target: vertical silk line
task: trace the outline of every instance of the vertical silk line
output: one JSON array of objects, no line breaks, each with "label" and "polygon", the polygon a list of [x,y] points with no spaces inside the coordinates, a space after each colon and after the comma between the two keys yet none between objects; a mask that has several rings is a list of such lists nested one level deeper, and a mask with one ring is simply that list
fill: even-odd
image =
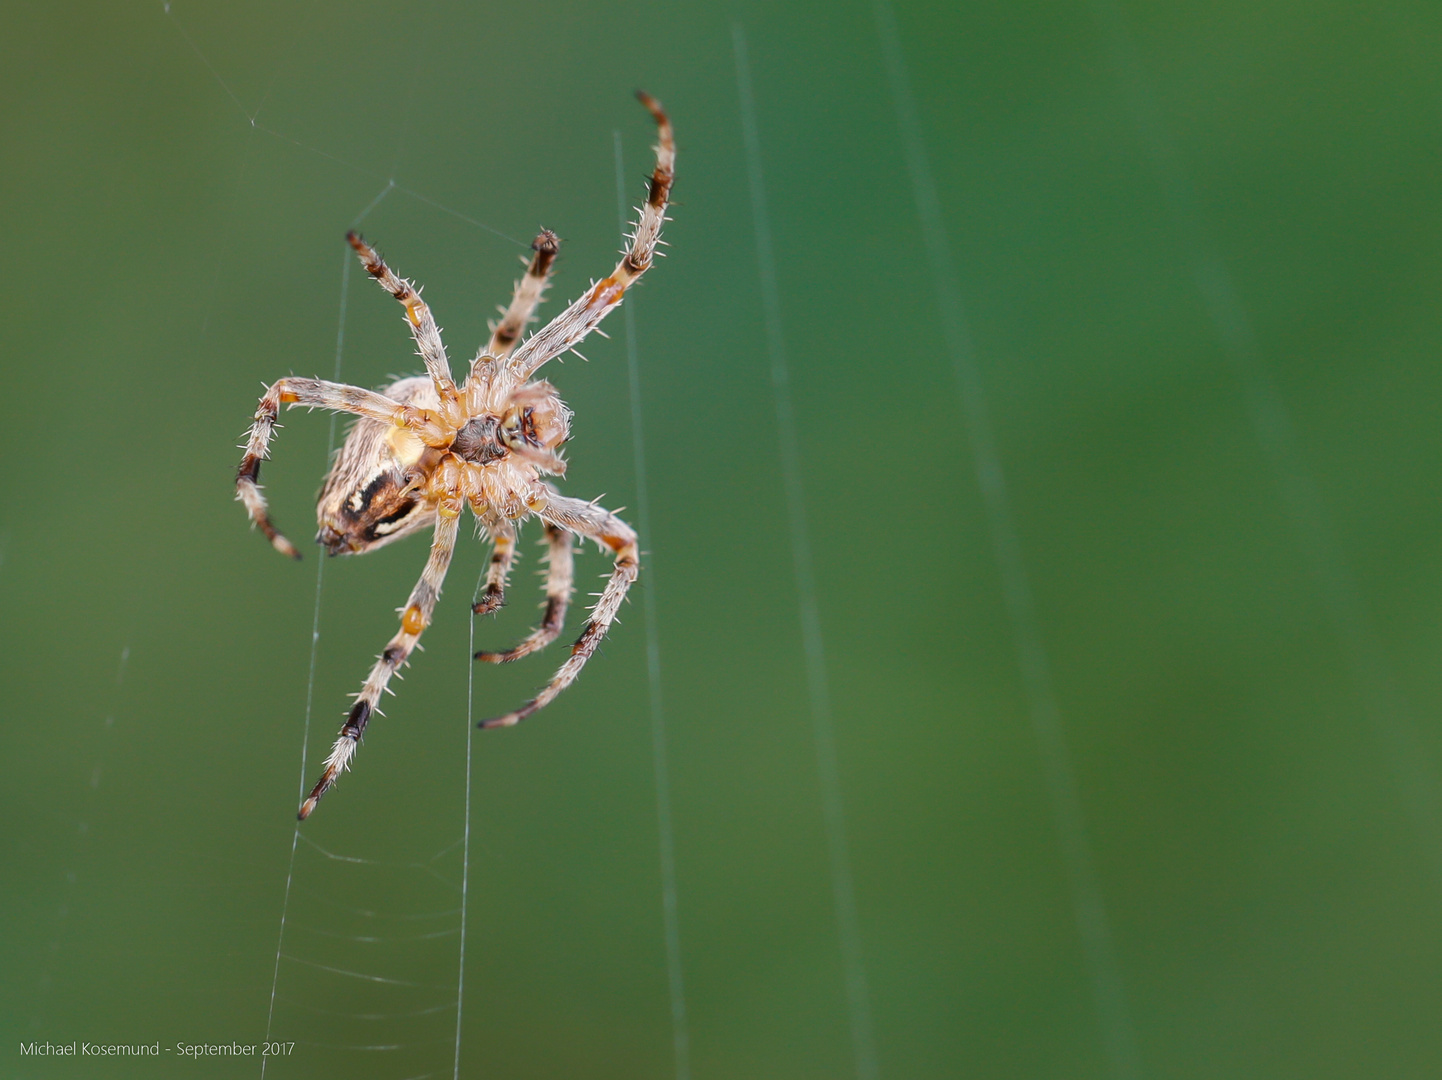
[{"label": "vertical silk line", "polygon": [[[324,562],[324,557],[316,559],[317,569],[307,684],[304,713],[302,749],[297,800],[305,798],[308,770],[308,748],[317,662]],[[286,879],[264,1040],[269,1043],[272,1030],[280,967],[297,851],[300,835],[298,822],[294,825]],[[352,256],[348,249],[344,252],[333,380],[339,382],[341,376],[349,280]],[[327,459],[334,448],[336,430],[336,415],[331,413],[327,451]],[[263,1080],[269,1057],[261,1057],[261,1076]]]},{"label": "vertical silk line", "polygon": [[[421,193],[396,182],[393,174],[398,167],[403,150],[406,131],[402,132],[390,176],[385,176],[371,169],[307,143],[258,122],[259,105],[254,113],[248,111],[220,76],[214,66],[176,19],[171,11],[170,2],[163,3],[163,11],[212,76],[245,116],[251,128],[352,170],[379,179],[388,180],[388,186],[410,197],[524,249],[529,246],[519,240]],[[272,88],[280,73],[272,77]],[[239,197],[240,186],[238,182],[235,199]],[[412,80],[412,100],[416,82]],[[202,322],[202,336],[206,330]],[[265,98],[271,93],[268,87]]]},{"label": "vertical silk line", "polygon": [[1115,947],[1091,850],[1051,675],[990,418],[989,409],[961,299],[961,287],[945,230],[941,206],[923,139],[906,64],[889,0],[875,0],[874,10],[880,44],[935,291],[941,323],[968,432],[973,459],[1025,690],[1031,725],[1040,752],[1103,1039],[1113,1074],[1123,1079],[1141,1076],[1141,1065]]},{"label": "vertical silk line", "polygon": [[[472,749],[475,724],[473,720],[474,651],[475,610],[469,616],[469,642],[467,654],[466,773],[462,850],[463,862],[460,909],[460,933],[457,985],[455,1044],[454,1050],[453,1080],[459,1080],[463,1011],[463,998],[467,925],[467,913],[472,775]],[[479,597],[486,573],[483,569],[473,592],[473,605]]]},{"label": "vertical silk line", "polygon": [[[677,1080],[690,1080],[689,1033],[681,958],[677,882],[667,744],[664,716],[654,567],[648,568],[646,582],[641,590],[646,632],[650,714],[659,839],[659,855],[662,883],[662,907],[675,1062]],[[639,365],[635,331],[633,302],[622,305],[626,341],[637,502],[637,523],[642,547],[651,540],[651,532]],[[624,194],[624,166],[620,131],[613,131],[619,217],[623,234],[629,226]]]},{"label": "vertical silk line", "polygon": [[828,849],[833,897],[857,1076],[862,1080],[876,1080],[880,1073],[874,1041],[872,1015],[849,855],[826,668],[800,468],[800,458],[783,333],[771,232],[761,165],[761,155],[744,28],[738,22],[732,29],[743,135],[748,171],[772,387],[778,427],[778,441],[787,506],[818,777]]},{"label": "vertical silk line", "polygon": [[[202,342],[206,337],[222,273],[228,262],[233,256],[230,240],[227,236],[224,243],[218,244],[215,269],[212,274],[204,304],[199,336]],[[240,162],[235,174],[235,185],[231,197],[229,209],[224,219],[230,221],[235,220],[246,173],[255,144],[253,138],[247,138]]]},{"label": "vertical silk line", "polygon": [[179,22],[172,11],[170,0],[165,0],[162,5],[163,14],[169,19],[196,55],[202,64],[210,73],[246,119],[254,126],[254,119],[250,111],[246,109],[236,94],[224,80],[209,59],[199,48],[192,37]]},{"label": "vertical silk line", "polygon": [[1093,0],[1093,12],[1104,33],[1109,58],[1152,162],[1175,222],[1191,255],[1193,276],[1227,360],[1240,384],[1248,419],[1280,495],[1308,568],[1320,587],[1331,628],[1342,649],[1359,704],[1377,735],[1424,848],[1424,856],[1436,883],[1442,887],[1442,792],[1423,740],[1395,678],[1384,645],[1356,579],[1344,555],[1316,481],[1304,459],[1290,414],[1273,380],[1249,316],[1222,255],[1206,229],[1195,191],[1141,70],[1120,12],[1110,0]]},{"label": "vertical silk line", "polygon": [[[113,738],[112,733],[121,710],[123,686],[131,651],[129,644],[122,646],[108,706],[98,735],[87,735],[85,745],[95,751],[85,794],[71,799],[69,805],[80,808],[74,842],[60,895],[47,958],[40,963],[36,992],[27,1002],[34,1011],[31,1025],[39,1027],[41,1010],[53,985],[53,971],[63,940],[73,899],[89,861],[91,823],[102,814],[97,804],[108,750]],[[0,533],[0,564],[3,564],[3,548],[9,533]],[[126,637],[134,633],[133,620]]]}]

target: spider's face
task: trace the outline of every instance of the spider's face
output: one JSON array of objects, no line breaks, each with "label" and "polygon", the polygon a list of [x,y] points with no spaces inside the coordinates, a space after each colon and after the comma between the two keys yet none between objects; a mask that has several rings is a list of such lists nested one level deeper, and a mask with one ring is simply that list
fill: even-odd
[{"label": "spider's face", "polygon": [[501,443],[521,457],[535,457],[538,451],[543,458],[551,458],[569,436],[570,411],[559,398],[553,386],[547,382],[542,381],[525,385],[512,396],[499,422],[497,437]]}]

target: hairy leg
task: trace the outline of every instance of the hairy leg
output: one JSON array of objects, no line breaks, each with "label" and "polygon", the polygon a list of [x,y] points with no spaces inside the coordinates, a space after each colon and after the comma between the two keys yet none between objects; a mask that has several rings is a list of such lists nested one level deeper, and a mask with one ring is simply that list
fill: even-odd
[{"label": "hairy leg", "polygon": [[643,92],[638,92],[638,97],[652,114],[658,125],[657,157],[646,202],[642,208],[627,251],[611,275],[599,282],[517,349],[511,360],[511,368],[518,382],[527,380],[544,364],[578,344],[621,301],[626,288],[650,268],[659,239],[674,176],[675,146],[671,125],[659,102]]},{"label": "hairy leg", "polygon": [[544,611],[540,626],[513,648],[503,651],[477,651],[474,659],[492,663],[504,663],[513,661],[544,648],[558,637],[562,629],[574,586],[572,533],[548,521],[545,526],[545,538],[548,548],[548,565]]},{"label": "hairy leg", "polygon": [[454,551],[459,521],[459,501],[441,505],[428,561],[401,614],[401,628],[379,656],[348,715],[316,784],[299,809],[298,817],[303,821],[312,813],[320,799],[347,768],[382,693],[386,692],[391,676],[407,662],[423,630],[429,623]]},{"label": "hairy leg", "polygon": [[287,377],[279,380],[262,396],[249,433],[242,461],[237,471],[236,498],[244,504],[251,519],[278,551],[293,558],[301,558],[293,544],[276,529],[269,516],[267,503],[258,483],[261,462],[269,458],[269,445],[281,405],[319,407],[352,414],[407,428],[429,445],[446,447],[454,436],[454,429],[429,410],[401,404],[373,391],[317,379]]},{"label": "hairy leg", "polygon": [[493,522],[486,522],[486,527],[492,539],[492,553],[487,570],[486,580],[480,599],[473,603],[472,609],[475,614],[490,614],[500,609],[505,604],[505,591],[509,575],[515,556],[516,532],[514,526],[506,519],[500,518]]},{"label": "hairy leg", "polygon": [[505,310],[502,320],[494,329],[483,355],[503,359],[510,354],[528,323],[532,320],[536,308],[542,298],[559,246],[559,238],[550,230],[543,230],[532,244],[534,255],[530,261],[525,275],[516,284],[510,306]]},{"label": "hairy leg", "polygon": [[611,575],[591,613],[590,618],[566,659],[549,682],[530,702],[503,716],[481,722],[479,726],[489,728],[514,725],[545,706],[574,681],[607,632],[625,595],[636,579],[639,568],[635,533],[626,523],[597,505],[576,499],[555,495],[540,514],[547,522],[603,544],[614,552],[616,557]]},{"label": "hairy leg", "polygon": [[457,392],[437,324],[427,304],[422,301],[412,282],[395,275],[378,253],[355,232],[348,232],[347,239],[361,259],[366,270],[405,307],[408,325],[438,394],[441,412],[451,422],[456,422],[460,414]]}]

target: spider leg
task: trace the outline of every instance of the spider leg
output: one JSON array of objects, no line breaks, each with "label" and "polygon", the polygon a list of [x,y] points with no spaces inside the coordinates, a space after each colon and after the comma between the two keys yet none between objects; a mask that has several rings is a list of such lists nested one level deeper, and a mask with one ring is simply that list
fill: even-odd
[{"label": "spider leg", "polygon": [[543,230],[531,246],[535,254],[530,261],[525,275],[516,283],[512,300],[501,321],[494,329],[483,355],[502,359],[509,355],[526,326],[532,319],[536,308],[541,299],[559,247],[559,238],[549,230]]},{"label": "spider leg", "polygon": [[347,717],[317,782],[299,809],[298,818],[303,821],[312,813],[320,799],[347,768],[372,714],[392,675],[406,663],[432,614],[454,551],[459,521],[459,501],[441,503],[428,561],[401,614],[401,628],[379,656]]},{"label": "spider leg", "polygon": [[571,654],[562,664],[550,681],[533,699],[518,709],[503,716],[480,722],[479,727],[490,728],[514,725],[545,706],[574,681],[607,632],[627,591],[637,578],[639,566],[636,534],[625,522],[595,504],[554,494],[547,507],[538,513],[548,523],[600,542],[615,552],[616,557],[612,573],[581,634],[572,647]]},{"label": "spider leg", "polygon": [[269,445],[281,405],[319,407],[353,414],[410,429],[429,446],[448,446],[455,430],[432,411],[398,403],[374,391],[317,379],[286,377],[273,384],[261,398],[249,432],[242,461],[237,471],[236,498],[244,504],[250,517],[276,549],[284,554],[299,560],[300,554],[293,544],[277,530],[270,519],[266,500],[258,484],[261,462],[269,457]]},{"label": "spider leg", "polygon": [[473,613],[480,615],[493,613],[504,605],[506,586],[515,555],[516,530],[506,518],[498,518],[494,521],[486,521],[486,528],[492,539],[492,554],[488,566],[485,585],[480,599],[472,605]]},{"label": "spider leg", "polygon": [[659,102],[642,91],[636,95],[652,114],[658,125],[657,156],[646,201],[627,250],[611,275],[599,282],[517,349],[511,360],[512,371],[519,381],[527,380],[545,363],[577,345],[621,301],[626,288],[650,267],[659,238],[674,176],[675,146],[671,124]]},{"label": "spider leg", "polygon": [[429,306],[422,301],[412,282],[396,276],[377,252],[353,231],[347,233],[347,239],[361,259],[366,270],[405,307],[408,326],[440,399],[442,412],[453,422],[460,414],[457,392],[439,330]]},{"label": "spider leg", "polygon": [[545,538],[548,545],[548,569],[546,585],[546,600],[543,617],[539,626],[532,633],[511,649],[499,652],[482,650],[475,654],[475,659],[492,663],[507,663],[544,648],[558,637],[563,627],[566,614],[573,591],[573,562],[572,533],[548,521],[545,526]]}]

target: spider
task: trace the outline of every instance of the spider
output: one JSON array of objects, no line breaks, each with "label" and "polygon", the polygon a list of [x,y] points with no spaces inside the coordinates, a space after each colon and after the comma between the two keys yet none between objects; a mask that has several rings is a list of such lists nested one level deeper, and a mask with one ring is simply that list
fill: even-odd
[{"label": "spider", "polygon": [[285,377],[272,384],[260,400],[237,473],[236,496],[275,549],[298,560],[300,552],[273,525],[258,480],[281,405],[318,407],[357,415],[318,496],[318,542],[331,554],[363,554],[424,528],[434,528],[429,558],[400,615],[400,628],[381,653],[349,711],[319,778],[297,814],[304,821],[349,764],[391,676],[406,664],[433,612],[455,547],[461,514],[468,505],[493,545],[482,591],[472,610],[483,615],[502,607],[520,522],[534,515],[542,519],[548,553],[545,608],[540,624],[519,644],[502,652],[476,652],[475,659],[495,663],[513,661],[547,646],[559,636],[573,591],[573,536],[589,538],[614,554],[613,570],[570,654],[535,697],[510,713],[479,723],[482,728],[512,726],[541,709],[572,683],[604,637],[639,570],[637,536],[631,526],[595,503],[561,495],[543,476],[564,474],[566,466],[558,451],[569,435],[570,413],[550,383],[533,378],[542,365],[574,347],[621,303],[625,290],[650,267],[659,239],[673,177],[675,150],[671,124],[658,101],[641,91],[636,95],[657,122],[659,136],[649,194],[617,268],[532,336],[517,344],[545,290],[559,242],[551,231],[542,231],[512,299],[460,386],[455,383],[435,319],[411,282],[396,275],[354,231],[346,237],[369,273],[400,302],[427,374],[403,379],[378,392],[318,379]]}]

